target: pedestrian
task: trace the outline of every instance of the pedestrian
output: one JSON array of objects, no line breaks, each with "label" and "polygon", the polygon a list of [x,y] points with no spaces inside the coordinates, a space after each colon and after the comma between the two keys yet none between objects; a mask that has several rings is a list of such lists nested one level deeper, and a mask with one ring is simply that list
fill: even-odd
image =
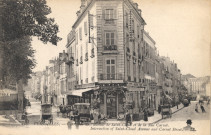
[{"label": "pedestrian", "polygon": [[202,114],[203,113],[205,113],[206,112],[203,105],[201,105]]},{"label": "pedestrian", "polygon": [[146,107],[144,110],[144,121],[148,121],[148,113]]},{"label": "pedestrian", "polygon": [[159,115],[161,111],[161,105],[159,103],[158,110]]},{"label": "pedestrian", "polygon": [[101,113],[99,113],[98,118],[98,123],[101,124]]},{"label": "pedestrian", "polygon": [[71,119],[69,119],[69,121],[67,123],[68,129],[71,130],[72,129],[72,125],[73,123]]},{"label": "pedestrian", "polygon": [[191,99],[189,97],[188,100],[189,104],[191,104]]},{"label": "pedestrian", "polygon": [[198,114],[198,104],[196,102],[195,108],[195,110]]},{"label": "pedestrian", "polygon": [[129,111],[127,109],[126,116],[126,125],[127,127],[129,122],[131,126],[131,123],[132,125],[131,118]]},{"label": "pedestrian", "polygon": [[195,128],[191,127],[192,122],[191,119],[188,119],[186,123],[187,123],[187,126],[182,129],[185,131],[196,131]]}]

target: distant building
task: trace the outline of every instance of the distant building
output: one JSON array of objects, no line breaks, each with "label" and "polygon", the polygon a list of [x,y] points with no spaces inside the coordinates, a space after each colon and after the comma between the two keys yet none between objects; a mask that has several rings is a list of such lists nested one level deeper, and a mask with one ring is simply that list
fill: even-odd
[{"label": "distant building", "polygon": [[205,76],[205,77],[189,78],[188,81],[190,85],[190,90],[188,91],[192,94],[194,94],[201,95],[210,96],[210,76]]}]

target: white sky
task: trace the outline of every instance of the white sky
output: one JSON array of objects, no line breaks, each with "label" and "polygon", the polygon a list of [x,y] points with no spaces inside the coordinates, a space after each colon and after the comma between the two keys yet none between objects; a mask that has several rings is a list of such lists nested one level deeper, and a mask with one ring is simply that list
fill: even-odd
[{"label": "white sky", "polygon": [[[147,24],[145,27],[145,29],[156,42],[156,46],[159,51],[160,55],[165,56],[169,56],[176,63],[181,70],[182,74],[190,73],[198,77],[201,76],[210,75],[210,32],[211,28],[210,15],[210,6],[211,8],[210,0],[133,0],[138,3],[139,7],[142,11],[142,15],[145,20]],[[70,31],[73,24],[76,19],[76,11],[79,10],[80,4],[80,0],[47,0],[47,4],[52,8],[52,12],[50,16],[54,18],[56,22],[59,26],[60,31],[58,35],[64,39],[59,42],[57,46],[51,45],[50,43],[46,45],[34,38],[32,44],[36,51],[35,58],[37,61],[37,66],[33,71],[43,70],[48,64],[50,59],[55,58],[63,50],[65,50],[65,46],[67,42],[67,35]]]}]

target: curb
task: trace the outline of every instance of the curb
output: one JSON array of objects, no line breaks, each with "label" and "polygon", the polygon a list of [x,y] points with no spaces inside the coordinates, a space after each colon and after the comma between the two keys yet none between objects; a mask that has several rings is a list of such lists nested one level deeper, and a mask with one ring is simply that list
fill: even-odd
[{"label": "curb", "polygon": [[[184,107],[185,109],[184,105],[182,108],[175,110],[177,111],[172,112],[172,114],[173,114],[183,109]],[[164,119],[162,119],[162,118],[154,122],[151,123],[154,124]]]},{"label": "curb", "polygon": [[22,125],[14,116],[9,116],[17,123],[15,124]]}]

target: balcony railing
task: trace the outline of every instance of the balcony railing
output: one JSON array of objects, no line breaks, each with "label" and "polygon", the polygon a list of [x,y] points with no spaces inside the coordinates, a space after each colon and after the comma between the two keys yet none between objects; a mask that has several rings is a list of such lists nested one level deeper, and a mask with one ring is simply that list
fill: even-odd
[{"label": "balcony railing", "polygon": [[80,59],[80,64],[83,64],[83,56],[81,56]]},{"label": "balcony railing", "polygon": [[92,48],[91,52],[91,56],[89,57],[93,58],[95,56],[94,53],[94,48]]},{"label": "balcony railing", "polygon": [[100,80],[123,80],[123,75],[121,74],[100,74]]},{"label": "balcony railing", "polygon": [[76,66],[80,65],[79,64],[78,59],[76,59]]},{"label": "balcony railing", "polygon": [[66,64],[74,64],[74,58],[72,54],[70,54],[67,59],[66,62]]},{"label": "balcony railing", "polygon": [[117,50],[117,45],[106,45],[105,47],[104,45],[104,50],[110,50],[108,51],[113,50]]},{"label": "balcony railing", "polygon": [[88,61],[88,51],[85,55],[85,61]]}]

